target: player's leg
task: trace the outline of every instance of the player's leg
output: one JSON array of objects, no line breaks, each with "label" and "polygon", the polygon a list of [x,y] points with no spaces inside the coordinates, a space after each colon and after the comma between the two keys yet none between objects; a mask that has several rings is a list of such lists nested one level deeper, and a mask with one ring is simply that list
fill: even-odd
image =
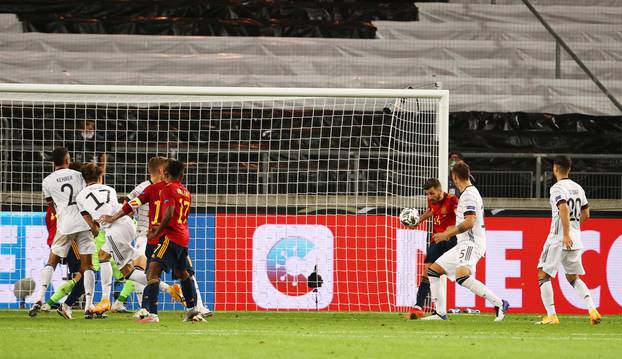
[{"label": "player's leg", "polygon": [[473,293],[485,299],[489,302],[494,305],[496,313],[496,317],[495,321],[502,321],[509,308],[509,302],[500,298],[485,285],[480,281],[476,279],[474,275],[477,263],[481,257],[481,255],[475,246],[466,244],[457,247],[458,257],[458,262],[456,268],[456,282],[462,286],[468,289]]},{"label": "player's leg", "polygon": [[69,295],[75,286],[76,283],[81,279],[81,275],[79,271],[80,267],[78,247],[74,240],[71,243],[71,247],[68,252],[66,257],[62,259],[62,262],[68,266],[68,280],[58,287],[54,293],[46,302],[42,307],[42,311],[48,311],[63,298]]},{"label": "player's leg", "polygon": [[[431,293],[435,308],[435,312],[431,315],[421,319],[424,320],[447,320],[446,309],[446,302],[445,293],[441,281],[440,276],[447,273],[446,268],[451,269],[452,265],[450,264],[453,253],[449,252],[439,258],[439,261],[443,260],[443,264],[438,263],[438,261],[430,265],[427,270],[427,276],[429,280]],[[446,256],[449,258],[442,258]]]},{"label": "player's leg", "polygon": [[160,261],[150,261],[147,273],[147,286],[144,288],[141,309],[137,313],[141,323],[155,323],[159,322],[159,318],[157,314],[157,302],[159,291],[159,287],[160,277],[164,267]]},{"label": "player's leg", "polygon": [[[163,281],[159,281],[159,291],[163,293],[168,293],[174,300],[183,304],[184,300],[180,286],[176,284],[170,285]],[[147,259],[147,263],[146,268],[150,267],[148,262],[151,260],[154,251],[158,246],[158,244],[145,244],[145,256]],[[142,299],[142,292],[140,296]]]},{"label": "player's leg", "polygon": [[113,271],[111,262],[112,258],[110,254],[105,251],[106,250],[101,249],[97,254],[100,270],[100,281],[102,293],[100,302],[95,305],[92,311],[97,314],[102,314],[110,310],[111,305],[110,300],[110,294],[112,285]]},{"label": "player's leg", "polygon": [[93,318],[93,300],[95,288],[95,273],[93,265],[93,254],[96,250],[96,246],[90,231],[83,231],[73,235],[79,248],[81,264],[81,270],[83,278],[85,301],[85,318],[89,319]]},{"label": "player's leg", "polygon": [[194,269],[193,264],[189,256],[187,258],[188,265],[187,270],[192,280],[195,287],[196,296],[195,301],[196,299],[196,306],[203,317],[212,316],[213,314],[210,309],[205,306],[202,298],[201,291],[196,278],[196,274]]},{"label": "player's leg", "polygon": [[70,242],[63,236],[57,235],[55,238],[50,251],[47,262],[40,274],[40,285],[38,294],[37,294],[35,302],[29,310],[28,315],[32,317],[36,316],[39,311],[40,311],[44,301],[45,295],[52,279],[52,277],[58,263],[60,262],[61,258],[66,256],[69,250]]},{"label": "player's leg", "polygon": [[473,293],[485,299],[489,302],[494,305],[496,313],[495,321],[501,321],[504,319],[509,307],[509,302],[500,298],[486,286],[472,275],[474,269],[469,266],[461,266],[456,268],[456,282],[462,286],[468,289]]},{"label": "player's leg", "polygon": [[429,280],[427,276],[427,271],[430,265],[438,259],[445,253],[455,246],[457,241],[455,236],[450,239],[439,243],[431,242],[426,251],[426,256],[424,260],[425,266],[424,271],[420,279],[420,283],[417,292],[416,301],[416,305],[409,311],[408,316],[409,319],[415,319],[423,317],[425,313],[423,310],[426,300],[430,292],[430,287]]},{"label": "player's leg", "polygon": [[587,308],[590,319],[590,323],[595,325],[600,323],[602,318],[600,314],[597,310],[588,287],[579,276],[586,274],[582,264],[582,250],[562,250],[562,261],[566,274],[566,278],[571,285],[575,290],[580,298],[582,298]]},{"label": "player's leg", "polygon": [[138,313],[141,323],[155,323],[160,321],[157,315],[157,303],[159,291],[159,286],[161,274],[163,270],[174,267],[175,263],[175,257],[174,252],[171,248],[171,241],[163,237],[155,248],[149,261],[147,273],[147,285],[144,290],[143,295],[142,308]]},{"label": "player's leg", "polygon": [[561,244],[549,243],[545,243],[538,264],[538,281],[541,295],[541,299],[547,313],[547,315],[540,321],[535,324],[559,324],[559,320],[556,315],[556,311],[554,301],[554,295],[551,278],[557,276],[557,268],[559,267],[561,259]]}]

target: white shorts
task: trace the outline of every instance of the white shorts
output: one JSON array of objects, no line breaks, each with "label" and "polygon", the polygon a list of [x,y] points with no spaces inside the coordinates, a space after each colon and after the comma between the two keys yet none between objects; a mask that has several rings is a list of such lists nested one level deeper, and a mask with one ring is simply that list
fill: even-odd
[{"label": "white shorts", "polygon": [[563,249],[562,242],[560,241],[553,243],[545,243],[537,267],[541,269],[552,277],[556,277],[560,264],[563,265],[566,274],[583,275],[586,273],[582,264],[582,255],[583,251],[582,249],[572,250],[567,250]]},{"label": "white shorts", "polygon": [[91,232],[89,230],[70,234],[61,234],[57,231],[52,244],[51,249],[52,253],[60,257],[64,258],[66,257],[71,246],[72,241],[76,242],[78,246],[79,252],[82,255],[89,255],[94,253],[96,249],[94,238]]},{"label": "white shorts", "polygon": [[450,279],[455,280],[456,267],[466,267],[470,269],[472,275],[474,275],[476,271],[476,267],[477,263],[482,256],[477,248],[474,244],[466,242],[461,242],[446,252],[435,262],[443,268]]},{"label": "white shorts", "polygon": [[142,255],[145,255],[146,248],[147,242],[147,238],[146,234],[143,234],[139,233],[135,239],[134,243],[134,247],[137,252]]},{"label": "white shorts", "polygon": [[103,251],[112,255],[119,268],[123,267],[131,261],[139,257],[141,255],[132,246],[131,244],[136,235],[133,224],[123,220],[122,219],[105,229],[106,240],[102,248]]}]

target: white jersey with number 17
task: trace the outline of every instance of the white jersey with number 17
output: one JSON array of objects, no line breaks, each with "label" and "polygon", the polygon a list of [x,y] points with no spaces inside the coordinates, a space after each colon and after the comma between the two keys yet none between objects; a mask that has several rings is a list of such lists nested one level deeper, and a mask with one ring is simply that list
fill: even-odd
[{"label": "white jersey with number 17", "polygon": [[569,232],[573,245],[571,249],[579,249],[583,248],[581,238],[580,219],[582,210],[588,207],[588,202],[583,189],[580,185],[570,179],[566,178],[560,180],[551,187],[550,192],[550,201],[552,212],[552,219],[550,231],[547,240],[548,243],[561,242],[563,239],[563,231],[562,224],[560,219],[558,205],[565,203],[569,206],[570,225]]},{"label": "white jersey with number 17", "polygon": [[111,187],[101,184],[93,184],[84,188],[78,195],[76,200],[81,213],[85,212],[91,215],[92,219],[96,219],[103,215],[113,215],[122,207],[118,202],[116,191]]},{"label": "white jersey with number 17", "polygon": [[43,194],[46,199],[51,197],[54,202],[56,213],[58,218],[57,227],[58,232],[64,235],[76,233],[89,230],[88,226],[81,215],[76,202],[76,198],[78,194],[85,186],[85,182],[80,172],[69,169],[59,169],[46,176],[42,183]]}]

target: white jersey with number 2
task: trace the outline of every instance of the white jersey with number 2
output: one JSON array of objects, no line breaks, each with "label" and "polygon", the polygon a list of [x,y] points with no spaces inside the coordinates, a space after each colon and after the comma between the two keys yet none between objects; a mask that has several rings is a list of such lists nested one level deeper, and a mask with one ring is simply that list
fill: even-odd
[{"label": "white jersey with number 2", "polygon": [[551,226],[547,241],[549,243],[561,242],[563,239],[563,230],[559,214],[558,205],[565,202],[569,208],[570,226],[569,230],[571,239],[573,243],[572,249],[582,249],[581,232],[580,225],[581,211],[588,207],[588,202],[582,187],[571,179],[566,178],[560,180],[551,187],[550,192],[550,201],[552,212],[552,219]]},{"label": "white jersey with number 2", "polygon": [[77,206],[76,199],[79,193],[85,186],[85,182],[80,172],[69,169],[59,169],[46,176],[42,184],[44,197],[53,199],[58,220],[57,228],[60,234],[71,234],[89,230],[87,223],[83,219]]}]

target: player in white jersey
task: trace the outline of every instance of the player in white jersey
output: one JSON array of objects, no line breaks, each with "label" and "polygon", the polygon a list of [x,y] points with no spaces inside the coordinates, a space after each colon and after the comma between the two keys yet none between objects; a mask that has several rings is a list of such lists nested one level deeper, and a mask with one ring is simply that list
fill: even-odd
[{"label": "player in white jersey", "polygon": [[579,276],[585,274],[581,259],[583,251],[580,225],[590,217],[589,205],[583,189],[580,185],[568,178],[572,160],[566,156],[559,156],[553,160],[553,173],[557,181],[550,189],[550,203],[552,211],[552,218],[551,227],[538,263],[538,275],[542,301],[548,314],[537,324],[559,324],[554,305],[554,296],[550,277],[555,277],[561,264],[564,268],[566,278],[586,304],[591,324],[600,324],[601,316],[595,306],[588,288]]},{"label": "player in white jersey", "polygon": [[[133,219],[125,217],[115,223],[101,225],[107,239],[101,250],[106,253],[102,259],[107,262],[112,256],[119,267],[120,272],[124,275],[126,279],[134,281],[136,285],[146,286],[147,280],[144,270],[146,259],[144,255],[136,251],[131,245],[136,235]],[[84,219],[93,232],[99,233],[99,229],[93,218],[98,218],[103,215],[111,215],[122,207],[118,202],[116,191],[111,187],[102,184],[103,180],[103,172],[101,168],[91,162],[82,166],[81,172],[87,185],[78,195],[76,199],[77,204]],[[85,315],[92,317],[95,312],[92,302],[85,309]],[[107,295],[109,300],[111,279],[106,288],[103,288],[103,295]]]},{"label": "player in white jersey", "polygon": [[92,300],[95,275],[91,266],[91,256],[96,247],[88,226],[80,214],[75,200],[77,195],[85,185],[84,180],[79,172],[68,168],[71,160],[67,149],[60,147],[53,150],[52,154],[55,170],[43,180],[42,185],[44,196],[49,207],[57,214],[57,233],[52,243],[47,265],[41,270],[41,286],[39,290],[38,299],[29,311],[29,316],[34,316],[41,308],[43,299],[50,283],[54,271],[61,258],[66,257],[73,241],[77,243],[81,261],[80,274],[73,278],[76,283],[83,275],[86,298]]},{"label": "player in white jersey", "polygon": [[432,295],[436,311],[430,316],[423,318],[423,320],[447,320],[445,299],[445,292],[440,281],[440,276],[444,274],[453,279],[459,284],[479,296],[484,298],[494,305],[496,313],[495,321],[503,320],[509,307],[508,301],[502,300],[483,284],[471,275],[475,274],[477,262],[484,256],[486,248],[486,236],[484,222],[484,210],[483,201],[478,190],[470,183],[470,168],[465,162],[459,162],[452,169],[451,174],[453,182],[457,186],[461,193],[456,211],[456,226],[450,226],[446,231],[433,235],[433,240],[438,242],[447,240],[453,236],[457,235],[457,245],[442,255],[435,263],[431,264],[427,272],[429,278]]}]

